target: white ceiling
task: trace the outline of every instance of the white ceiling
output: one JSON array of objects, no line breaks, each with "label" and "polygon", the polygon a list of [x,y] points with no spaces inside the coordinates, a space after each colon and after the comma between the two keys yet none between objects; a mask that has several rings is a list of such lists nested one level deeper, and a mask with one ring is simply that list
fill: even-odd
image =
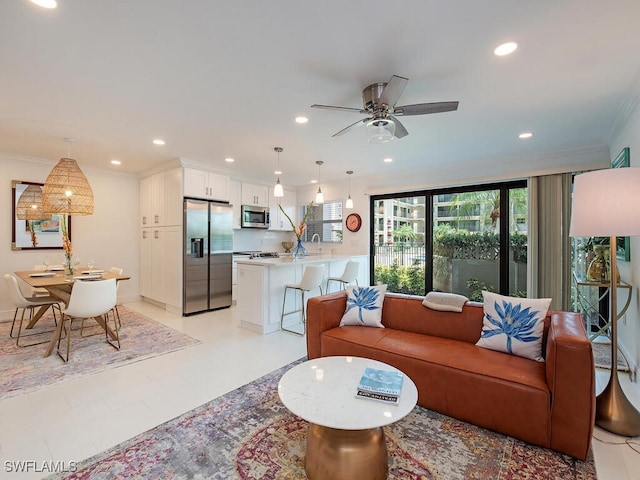
[{"label": "white ceiling", "polygon": [[[83,166],[111,169],[110,159],[122,160],[121,172],[140,172],[181,156],[234,176],[272,183],[276,160],[275,145],[285,148],[281,156],[282,184],[301,186],[317,175],[316,160],[323,160],[321,180],[344,179],[349,168],[357,175],[376,175],[455,164],[464,165],[498,157],[528,156],[585,146],[606,146],[637,85],[640,44],[640,0],[560,0],[556,1],[480,0],[269,0],[59,0],[57,10],[43,10],[26,0],[0,1],[0,153],[56,160],[68,152],[63,137],[74,137],[70,155]],[[410,135],[385,145],[368,145],[364,128],[334,139],[331,135],[362,117],[353,113],[311,109],[313,103],[362,107],[361,90],[371,83],[387,81],[393,73],[410,78],[399,104],[459,100],[458,112],[401,118]],[[507,39],[519,42],[520,48],[510,57],[494,57],[493,48]],[[309,116],[309,123],[301,127],[292,121],[297,114]],[[516,136],[523,131],[534,131],[534,138],[524,141]],[[150,142],[159,136],[168,142],[161,148]],[[383,157],[394,157],[392,166],[382,163]],[[231,166],[223,161],[229,155],[237,160]]]}]

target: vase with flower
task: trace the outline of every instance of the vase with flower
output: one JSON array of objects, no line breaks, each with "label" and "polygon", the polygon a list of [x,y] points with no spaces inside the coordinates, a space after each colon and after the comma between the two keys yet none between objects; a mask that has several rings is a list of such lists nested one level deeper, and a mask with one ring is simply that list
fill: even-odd
[{"label": "vase with flower", "polygon": [[302,242],[302,238],[306,230],[307,226],[307,221],[309,216],[312,211],[313,201],[308,204],[304,217],[301,222],[297,226],[285,211],[280,204],[279,207],[282,212],[291,224],[293,231],[297,238],[297,244],[293,247],[292,252],[294,259],[298,259],[303,258],[307,255],[307,251]]},{"label": "vase with flower", "polygon": [[64,252],[64,261],[65,273],[68,275],[73,275],[74,271],[72,258],[73,252],[73,247],[68,235],[67,226],[67,219],[65,214],[60,214],[59,216],[62,233],[62,244]]}]

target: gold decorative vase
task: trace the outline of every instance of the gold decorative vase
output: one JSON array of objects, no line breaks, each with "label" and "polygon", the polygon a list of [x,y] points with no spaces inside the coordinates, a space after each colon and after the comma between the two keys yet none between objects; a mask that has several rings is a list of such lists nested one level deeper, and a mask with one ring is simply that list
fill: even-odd
[{"label": "gold decorative vase", "polygon": [[282,244],[282,245],[285,250],[285,253],[290,253],[294,245],[294,242],[290,241],[285,241],[280,243]]},{"label": "gold decorative vase", "polygon": [[[593,281],[606,282],[610,282],[610,247],[607,245],[594,245],[595,258],[590,263],[587,270],[587,279]],[[618,271],[616,280],[619,282],[620,278]]]}]

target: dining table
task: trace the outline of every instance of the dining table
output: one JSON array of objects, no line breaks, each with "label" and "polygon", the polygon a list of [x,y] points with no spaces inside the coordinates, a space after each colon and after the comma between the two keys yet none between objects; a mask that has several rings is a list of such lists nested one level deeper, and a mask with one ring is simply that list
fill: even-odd
[{"label": "dining table", "polygon": [[[47,290],[51,296],[58,299],[67,306],[71,297],[73,286],[76,281],[91,281],[95,280],[115,278],[117,282],[130,279],[130,276],[96,268],[91,269],[79,269],[73,274],[67,274],[63,271],[32,270],[28,271],[15,271],[15,275],[30,286],[36,288],[43,288]],[[45,352],[44,357],[48,357],[52,352],[63,327],[63,321],[58,322],[54,333],[49,343]],[[116,334],[108,325],[105,317],[101,316],[93,317],[96,321],[112,339],[116,340]],[[49,307],[46,305],[39,308],[26,327],[28,329],[32,328],[40,319]]]}]

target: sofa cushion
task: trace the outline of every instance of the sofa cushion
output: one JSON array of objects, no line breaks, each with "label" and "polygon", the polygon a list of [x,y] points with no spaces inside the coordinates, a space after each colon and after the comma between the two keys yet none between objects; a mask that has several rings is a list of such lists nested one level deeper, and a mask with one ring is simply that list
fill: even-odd
[{"label": "sofa cushion", "polygon": [[481,347],[516,355],[538,361],[545,362],[542,354],[542,344],[544,329],[544,320],[552,299],[533,299],[509,297],[490,292],[483,291],[484,307],[484,314],[482,332],[477,344]]},{"label": "sofa cushion", "polygon": [[346,288],[347,295],[346,308],[340,323],[341,326],[350,325],[366,326],[384,328],[382,321],[382,309],[387,285],[379,285],[366,287],[352,286]]}]

